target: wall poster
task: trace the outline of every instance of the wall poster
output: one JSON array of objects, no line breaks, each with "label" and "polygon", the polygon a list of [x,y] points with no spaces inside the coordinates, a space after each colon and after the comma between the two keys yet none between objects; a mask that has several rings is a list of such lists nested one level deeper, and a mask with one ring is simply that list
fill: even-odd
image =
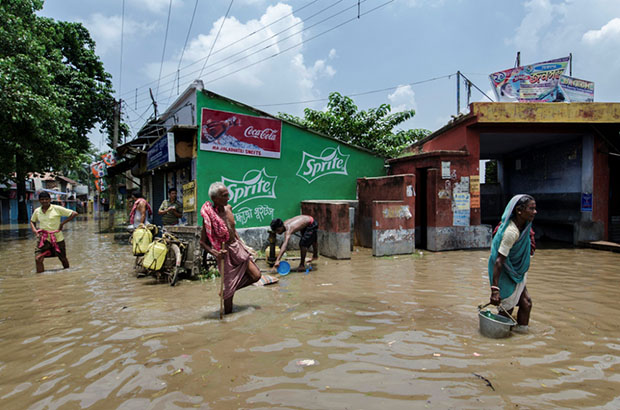
[{"label": "wall poster", "polygon": [[272,158],[280,158],[282,121],[277,119],[253,116],[224,111],[202,108],[202,112],[200,132],[200,149],[204,151],[212,151],[233,154]]}]

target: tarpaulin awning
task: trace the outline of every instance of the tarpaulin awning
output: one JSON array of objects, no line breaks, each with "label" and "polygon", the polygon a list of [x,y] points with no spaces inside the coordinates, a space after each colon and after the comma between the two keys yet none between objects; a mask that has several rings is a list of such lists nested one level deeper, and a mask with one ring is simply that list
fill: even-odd
[{"label": "tarpaulin awning", "polygon": [[41,189],[41,190],[46,192],[55,194],[60,195],[68,195],[71,193],[64,192],[48,189]]}]

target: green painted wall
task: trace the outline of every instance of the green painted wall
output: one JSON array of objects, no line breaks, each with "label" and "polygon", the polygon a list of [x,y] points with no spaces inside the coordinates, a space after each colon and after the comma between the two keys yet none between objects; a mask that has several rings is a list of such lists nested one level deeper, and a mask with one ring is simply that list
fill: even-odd
[{"label": "green painted wall", "polygon": [[[368,152],[283,122],[282,124],[281,157],[277,159],[204,151],[198,150],[196,169],[197,177],[197,195],[198,211],[204,202],[209,200],[208,189],[212,182],[223,181],[231,191],[231,202],[238,228],[265,226],[275,217],[285,219],[300,214],[300,201],[307,200],[317,200],[356,199],[356,179],[362,177],[385,176],[384,159],[377,157]],[[198,91],[197,102],[198,146],[200,146],[200,128],[202,107],[248,115],[265,116],[242,105]],[[324,165],[322,161],[314,159],[310,164],[307,160],[312,157],[305,156],[306,160],[302,165],[304,153],[318,157],[334,151],[338,149],[336,160]],[[335,168],[341,173],[346,160],[346,174],[328,174],[330,165],[339,165]],[[245,185],[240,181],[246,181],[255,176],[261,184]],[[313,177],[311,168],[318,171]],[[275,196],[275,198],[267,198],[263,196]],[[325,173],[319,172],[322,166]]]}]

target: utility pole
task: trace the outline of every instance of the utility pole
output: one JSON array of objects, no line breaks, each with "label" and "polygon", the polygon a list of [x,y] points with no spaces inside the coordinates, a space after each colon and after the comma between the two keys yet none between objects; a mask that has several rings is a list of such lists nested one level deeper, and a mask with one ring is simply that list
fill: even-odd
[{"label": "utility pole", "polygon": [[[110,198],[109,203],[109,228],[110,232],[114,232],[115,228],[116,200],[117,192],[116,175],[111,177],[109,193]],[[119,132],[119,128],[121,104],[121,100],[115,101],[114,114],[114,124],[113,133],[112,148],[115,153],[117,148],[118,142]]]},{"label": "utility pole", "polygon": [[457,110],[456,115],[458,116],[460,113],[460,78],[461,74],[460,71],[457,71],[456,80],[457,78]]}]

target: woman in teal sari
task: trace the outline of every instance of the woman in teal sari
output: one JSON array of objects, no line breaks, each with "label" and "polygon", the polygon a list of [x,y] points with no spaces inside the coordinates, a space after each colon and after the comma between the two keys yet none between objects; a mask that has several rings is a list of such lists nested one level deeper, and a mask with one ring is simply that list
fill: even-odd
[{"label": "woman in teal sari", "polygon": [[488,264],[488,270],[491,287],[490,303],[494,305],[500,305],[511,314],[515,306],[519,306],[517,317],[518,326],[517,330],[526,331],[528,326],[532,303],[526,287],[527,273],[530,263],[530,230],[532,222],[537,212],[535,199],[528,195],[516,195],[509,202],[503,214],[500,226],[492,241],[491,252]]}]

